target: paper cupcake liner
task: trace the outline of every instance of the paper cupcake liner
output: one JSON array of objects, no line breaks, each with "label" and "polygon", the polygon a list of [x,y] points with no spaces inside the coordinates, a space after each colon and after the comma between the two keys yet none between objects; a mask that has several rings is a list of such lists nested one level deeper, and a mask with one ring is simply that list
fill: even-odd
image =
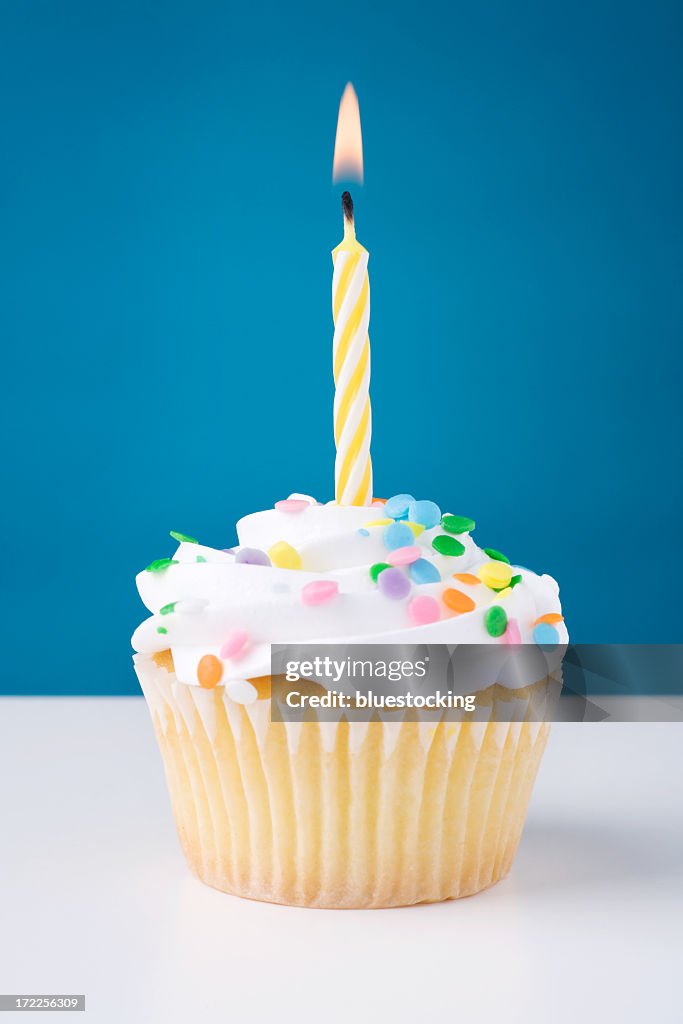
[{"label": "paper cupcake liner", "polygon": [[[247,898],[299,906],[338,908],[379,908],[445,900],[471,895],[495,883],[509,871],[520,837],[532,788],[549,731],[549,724],[522,720],[529,698],[512,691],[494,696],[481,722],[271,722],[268,698],[246,706],[232,702],[221,688],[207,690],[179,683],[174,673],[149,656],[136,655],[134,664],[150,710],[163,760],[178,834],[189,865],[200,879],[218,889]],[[493,708],[501,698],[515,705],[514,722],[493,721]],[[536,689],[558,684],[550,679],[534,685]]]}]

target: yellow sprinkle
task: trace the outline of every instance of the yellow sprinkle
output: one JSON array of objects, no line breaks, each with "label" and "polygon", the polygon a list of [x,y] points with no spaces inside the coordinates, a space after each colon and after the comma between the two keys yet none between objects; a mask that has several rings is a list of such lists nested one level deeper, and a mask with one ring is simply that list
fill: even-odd
[{"label": "yellow sprinkle", "polygon": [[407,526],[411,529],[416,539],[425,529],[424,525],[406,520],[402,523]]},{"label": "yellow sprinkle", "polygon": [[295,570],[300,570],[302,566],[302,562],[301,557],[297,550],[288,543],[284,541],[279,541],[272,546],[267,552],[273,565],[280,568]]},{"label": "yellow sprinkle", "polygon": [[507,587],[496,594],[496,600],[504,598],[511,594],[513,588]]},{"label": "yellow sprinkle", "polygon": [[493,560],[481,566],[477,574],[480,580],[486,585],[493,589],[500,590],[509,586],[512,576],[512,567],[503,561]]},{"label": "yellow sprinkle", "polygon": [[367,527],[374,527],[385,526],[389,525],[395,521],[389,518],[384,518],[386,519],[381,519],[370,521],[364,524],[366,528]]}]

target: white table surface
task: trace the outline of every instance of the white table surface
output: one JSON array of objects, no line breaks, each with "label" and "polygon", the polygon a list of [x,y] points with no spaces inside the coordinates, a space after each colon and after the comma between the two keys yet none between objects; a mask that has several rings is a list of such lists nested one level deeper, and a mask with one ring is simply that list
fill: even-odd
[{"label": "white table surface", "polygon": [[386,911],[312,911],[242,901],[204,887],[186,870],[175,836],[160,761],[144,702],[135,698],[5,698],[0,701],[0,993],[86,993],[86,1013],[69,1018],[107,1024],[236,1021],[421,1021],[435,1018],[464,1022],[680,1022],[683,1018],[680,976],[683,928],[683,724],[564,724],[553,728],[512,875],[490,891],[457,902]]}]

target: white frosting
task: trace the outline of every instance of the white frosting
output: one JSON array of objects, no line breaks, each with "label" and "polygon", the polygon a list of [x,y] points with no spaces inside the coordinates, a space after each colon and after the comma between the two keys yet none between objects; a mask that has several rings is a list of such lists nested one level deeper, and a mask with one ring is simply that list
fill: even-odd
[{"label": "white frosting", "polygon": [[[173,556],[177,563],[157,572],[143,571],[136,578],[141,599],[152,615],[135,630],[131,643],[136,651],[149,654],[171,648],[177,678],[184,683],[198,685],[197,670],[200,659],[208,653],[218,657],[227,638],[234,630],[244,630],[250,638],[241,652],[223,661],[223,685],[269,675],[271,643],[368,643],[501,644],[501,639],[490,637],[485,626],[485,612],[491,605],[500,604],[519,629],[522,643],[531,644],[534,621],[544,613],[560,613],[559,586],[550,576],[512,567],[523,579],[504,597],[482,584],[468,585],[452,579],[454,573],[475,573],[490,560],[467,533],[457,536],[466,549],[460,556],[444,556],[433,550],[432,539],[445,531],[439,526],[422,532],[413,542],[440,572],[442,582],[414,585],[405,599],[388,599],[369,575],[370,565],[388,560],[383,526],[368,525],[385,516],[382,508],[316,504],[309,496],[295,495],[310,502],[304,510],[294,513],[273,509],[246,516],[236,524],[240,547],[267,549],[284,540],[300,553],[302,569],[295,570],[237,562],[233,553],[183,541]],[[416,596],[434,596],[441,606],[441,621],[419,626],[412,625],[408,612],[409,601]],[[306,584],[319,579],[336,581],[339,592],[332,600],[313,606],[302,603],[301,590]],[[456,615],[439,599],[447,586],[463,591],[476,602],[475,610]],[[556,624],[561,646],[569,639],[563,622]],[[505,680],[506,686],[524,686],[528,680]],[[160,610],[173,603],[173,610],[162,615]],[[234,685],[236,695],[246,688]]]}]

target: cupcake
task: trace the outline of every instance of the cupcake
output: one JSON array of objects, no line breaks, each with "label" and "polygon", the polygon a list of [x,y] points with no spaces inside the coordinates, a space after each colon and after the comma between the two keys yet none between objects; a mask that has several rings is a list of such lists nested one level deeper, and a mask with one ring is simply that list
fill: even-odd
[{"label": "cupcake", "polygon": [[493,885],[509,871],[521,834],[530,795],[550,727],[531,706],[560,687],[558,665],[539,679],[519,673],[487,682],[477,694],[477,713],[458,721],[379,714],[370,722],[342,714],[334,722],[309,712],[304,721],[278,720],[271,677],[271,644],[487,645],[559,649],[568,641],[554,579],[512,566],[502,553],[475,545],[472,520],[406,494],[367,506],[324,504],[296,493],[269,510],[248,515],[237,523],[238,547],[220,551],[179,533],[170,534],[179,544],[172,556],[156,560],[137,576],[138,591],[150,615],[133,634],[135,668],[147,701],[163,760],[179,838],[190,867],[201,880],[218,889],[247,898],[299,906],[338,908],[379,908],[459,898]]}]

